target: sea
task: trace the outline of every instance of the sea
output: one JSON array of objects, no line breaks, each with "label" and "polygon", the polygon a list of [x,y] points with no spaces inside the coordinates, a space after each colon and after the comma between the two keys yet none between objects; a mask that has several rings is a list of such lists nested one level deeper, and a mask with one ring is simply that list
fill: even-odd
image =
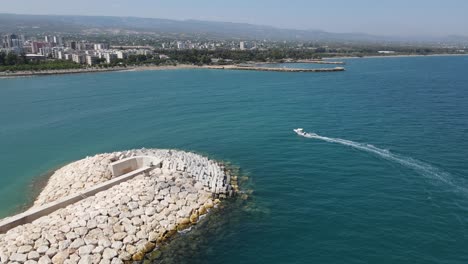
[{"label": "sea", "polygon": [[[345,59],[346,72],[311,73],[262,72],[196,69],[78,74],[22,78],[0,79],[0,218],[12,215],[29,206],[52,171],[68,163],[98,153],[140,148],[170,148],[196,152],[227,163],[241,179],[242,197],[233,198],[204,219],[189,232],[177,236],[173,242],[163,248],[154,263],[415,263],[468,263],[468,56],[435,56],[429,57],[368,58]],[[271,67],[318,68],[335,66],[307,64],[279,64]],[[293,132],[302,127],[310,136],[302,137]]]}]

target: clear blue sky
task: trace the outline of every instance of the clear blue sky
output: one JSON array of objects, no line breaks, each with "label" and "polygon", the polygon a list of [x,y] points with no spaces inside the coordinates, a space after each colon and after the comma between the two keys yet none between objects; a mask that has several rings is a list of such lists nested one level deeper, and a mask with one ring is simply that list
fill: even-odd
[{"label": "clear blue sky", "polygon": [[319,29],[332,32],[359,32],[384,35],[448,35],[453,34],[468,35],[468,0],[318,0],[176,0],[31,0],[0,0],[0,13],[47,14],[103,15],[112,16],[130,16],[181,19],[192,19],[237,22],[277,26],[285,28],[308,29]]}]

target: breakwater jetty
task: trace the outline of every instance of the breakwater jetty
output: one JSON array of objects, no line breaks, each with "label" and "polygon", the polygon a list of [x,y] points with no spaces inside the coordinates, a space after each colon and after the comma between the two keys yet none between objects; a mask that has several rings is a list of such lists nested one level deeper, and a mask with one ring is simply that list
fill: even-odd
[{"label": "breakwater jetty", "polygon": [[324,64],[341,65],[345,65],[346,63],[342,61],[335,61],[317,60],[298,60],[294,61],[291,62],[295,63],[303,63],[320,64]]},{"label": "breakwater jetty", "polygon": [[56,171],[51,177],[31,208],[25,212],[5,219],[0,222],[0,263],[129,263],[143,260],[146,254],[154,251],[179,231],[186,230],[225,198],[235,193],[238,189],[235,176],[231,176],[222,164],[197,154],[176,150],[141,149],[129,151],[101,154],[74,162]]},{"label": "breakwater jetty", "polygon": [[205,68],[213,69],[226,70],[235,70],[256,71],[261,71],[282,72],[336,72],[345,71],[345,67],[323,68],[314,68],[310,69],[300,68],[282,68],[268,67],[246,66],[230,65],[226,65],[228,66],[206,66]]},{"label": "breakwater jetty", "polygon": [[36,71],[28,71],[6,72],[0,72],[0,78],[15,77],[37,76],[58,75],[69,74],[88,73],[111,72],[128,70],[128,68],[122,67],[114,67],[110,68],[91,68],[69,69],[48,70]]}]

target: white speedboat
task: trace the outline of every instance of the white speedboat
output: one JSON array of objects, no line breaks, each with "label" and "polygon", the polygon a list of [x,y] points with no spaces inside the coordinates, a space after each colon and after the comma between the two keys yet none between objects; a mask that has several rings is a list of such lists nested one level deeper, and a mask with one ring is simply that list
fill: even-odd
[{"label": "white speedboat", "polygon": [[293,131],[300,136],[307,137],[314,137],[318,136],[317,134],[313,133],[306,133],[303,128],[296,128],[298,129],[294,129]]},{"label": "white speedboat", "polygon": [[297,134],[303,136],[306,134],[303,129],[304,128],[299,128],[292,130]]}]

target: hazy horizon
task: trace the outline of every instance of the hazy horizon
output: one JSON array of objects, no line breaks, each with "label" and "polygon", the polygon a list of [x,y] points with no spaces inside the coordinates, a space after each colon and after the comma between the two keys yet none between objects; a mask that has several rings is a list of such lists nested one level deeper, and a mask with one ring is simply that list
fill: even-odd
[{"label": "hazy horizon", "polygon": [[337,0],[332,4],[321,1],[294,0],[289,1],[287,5],[277,0],[268,1],[260,0],[253,2],[246,0],[240,0],[224,3],[212,0],[202,0],[195,2],[187,0],[180,0],[176,3],[172,2],[152,1],[147,0],[133,1],[116,0],[112,1],[104,0],[97,2],[90,0],[80,0],[80,4],[66,5],[67,1],[59,0],[44,0],[39,2],[32,0],[18,0],[2,3],[0,13],[32,14],[39,15],[77,15],[100,16],[123,16],[185,20],[194,19],[198,20],[213,21],[233,22],[272,26],[282,28],[320,30],[338,33],[363,33],[387,36],[436,36],[459,35],[468,36],[467,28],[463,26],[468,24],[468,18],[465,14],[468,9],[468,1],[450,0],[444,2],[433,0],[416,0],[409,3],[402,0],[396,0],[391,3],[376,3],[370,0],[359,0],[351,2],[342,0]]}]

